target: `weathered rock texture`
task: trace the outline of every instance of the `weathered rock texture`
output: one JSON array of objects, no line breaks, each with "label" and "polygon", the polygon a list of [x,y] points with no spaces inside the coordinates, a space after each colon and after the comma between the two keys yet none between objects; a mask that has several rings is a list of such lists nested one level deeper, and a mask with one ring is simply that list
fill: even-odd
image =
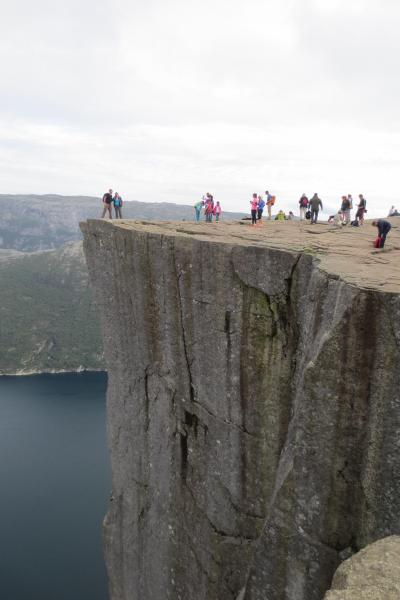
[{"label": "weathered rock texture", "polygon": [[392,536],[378,541],[362,550],[357,554],[340,565],[333,579],[332,590],[326,594],[325,600],[399,600],[400,596],[400,537]]},{"label": "weathered rock texture", "polygon": [[[113,497],[105,523],[105,543],[112,600],[311,600],[322,600],[340,561],[375,540],[400,531],[400,360],[400,317],[399,276],[397,231],[392,231],[386,252],[378,254],[372,251],[373,228],[367,225],[363,231],[330,232],[324,224],[311,229],[304,224],[272,223],[256,231],[245,225],[188,225],[90,221],[83,225],[87,262],[103,321],[105,352],[109,372],[108,419],[113,479]],[[354,248],[365,246],[364,259],[370,263],[370,278],[360,258]],[[391,293],[378,289],[385,276]],[[352,283],[358,270],[358,286]]]}]

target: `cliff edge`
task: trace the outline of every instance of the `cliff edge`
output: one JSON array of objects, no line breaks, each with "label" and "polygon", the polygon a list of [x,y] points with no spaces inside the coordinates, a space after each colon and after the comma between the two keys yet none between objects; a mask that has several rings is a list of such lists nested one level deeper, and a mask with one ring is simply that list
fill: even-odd
[{"label": "cliff edge", "polygon": [[268,223],[254,230],[246,223],[193,224],[89,221],[81,225],[90,276],[101,315],[108,372],[108,428],[114,491],[105,523],[105,544],[112,600],[321,600],[331,584],[333,573],[343,560],[375,540],[400,532],[400,369],[400,237],[397,228],[392,229],[384,251],[372,250],[373,227],[338,231],[324,224],[311,227],[306,223]]}]

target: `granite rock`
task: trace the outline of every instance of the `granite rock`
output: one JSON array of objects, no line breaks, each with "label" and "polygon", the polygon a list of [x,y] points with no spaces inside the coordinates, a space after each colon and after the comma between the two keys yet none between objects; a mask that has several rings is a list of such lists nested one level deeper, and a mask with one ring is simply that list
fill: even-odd
[{"label": "granite rock", "polygon": [[[103,531],[112,600],[321,600],[331,584],[333,574],[344,558],[380,538],[400,532],[400,460],[399,456],[400,396],[400,298],[397,291],[386,292],[367,277],[354,285],[352,269],[334,272],[332,255],[326,263],[323,252],[311,246],[320,231],[319,248],[324,230],[300,231],[295,243],[281,227],[281,237],[273,236],[281,225],[270,224],[260,233],[241,226],[203,226],[125,222],[111,223],[94,220],[82,224],[88,268],[102,320],[105,354],[109,377],[108,400],[108,431],[114,492]],[[379,266],[373,272],[378,279]]]}]

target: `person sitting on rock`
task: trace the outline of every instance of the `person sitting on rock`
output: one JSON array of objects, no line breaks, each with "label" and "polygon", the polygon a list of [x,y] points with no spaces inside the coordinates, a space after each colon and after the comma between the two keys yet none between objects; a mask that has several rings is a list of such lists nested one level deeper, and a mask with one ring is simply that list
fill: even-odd
[{"label": "person sitting on rock", "polygon": [[392,206],[389,212],[388,217],[396,216],[400,216],[400,214],[395,207],[396,206]]},{"label": "person sitting on rock", "polygon": [[381,249],[385,246],[386,238],[391,228],[391,224],[387,221],[383,219],[378,219],[380,220],[376,220],[372,221],[372,225],[377,227],[378,229],[378,237],[376,241],[376,247]]},{"label": "person sitting on rock", "polygon": [[343,223],[342,222],[342,212],[339,210],[335,215],[331,215],[328,220],[328,223],[331,224],[335,225],[337,227],[341,227]]}]

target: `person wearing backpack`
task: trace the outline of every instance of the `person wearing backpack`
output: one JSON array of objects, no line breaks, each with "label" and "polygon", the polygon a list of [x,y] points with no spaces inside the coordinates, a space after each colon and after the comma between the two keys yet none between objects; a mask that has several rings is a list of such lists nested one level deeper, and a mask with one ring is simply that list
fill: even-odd
[{"label": "person wearing backpack", "polygon": [[114,207],[115,213],[115,218],[118,219],[118,218],[122,219],[122,214],[121,210],[123,202],[121,197],[116,191],[113,200]]},{"label": "person wearing backpack", "polygon": [[271,195],[270,195],[269,191],[267,191],[265,192],[267,201],[266,202],[268,213],[268,219],[270,220],[272,219],[272,215],[271,213],[272,207],[275,203],[276,197]]},{"label": "person wearing backpack", "polygon": [[366,211],[367,213],[366,206],[366,200],[362,194],[359,194],[359,203],[357,206],[356,220],[358,220],[360,226],[364,224],[364,215]]},{"label": "person wearing backpack", "polygon": [[112,197],[113,190],[109,188],[109,191],[104,194],[102,199],[103,203],[103,208],[102,217],[100,218],[104,218],[107,210],[109,214],[109,218],[112,219],[112,209],[113,195]]},{"label": "person wearing backpack", "polygon": [[306,215],[306,213],[308,206],[309,202],[307,197],[304,193],[299,200],[300,214],[300,220],[304,220]]}]

